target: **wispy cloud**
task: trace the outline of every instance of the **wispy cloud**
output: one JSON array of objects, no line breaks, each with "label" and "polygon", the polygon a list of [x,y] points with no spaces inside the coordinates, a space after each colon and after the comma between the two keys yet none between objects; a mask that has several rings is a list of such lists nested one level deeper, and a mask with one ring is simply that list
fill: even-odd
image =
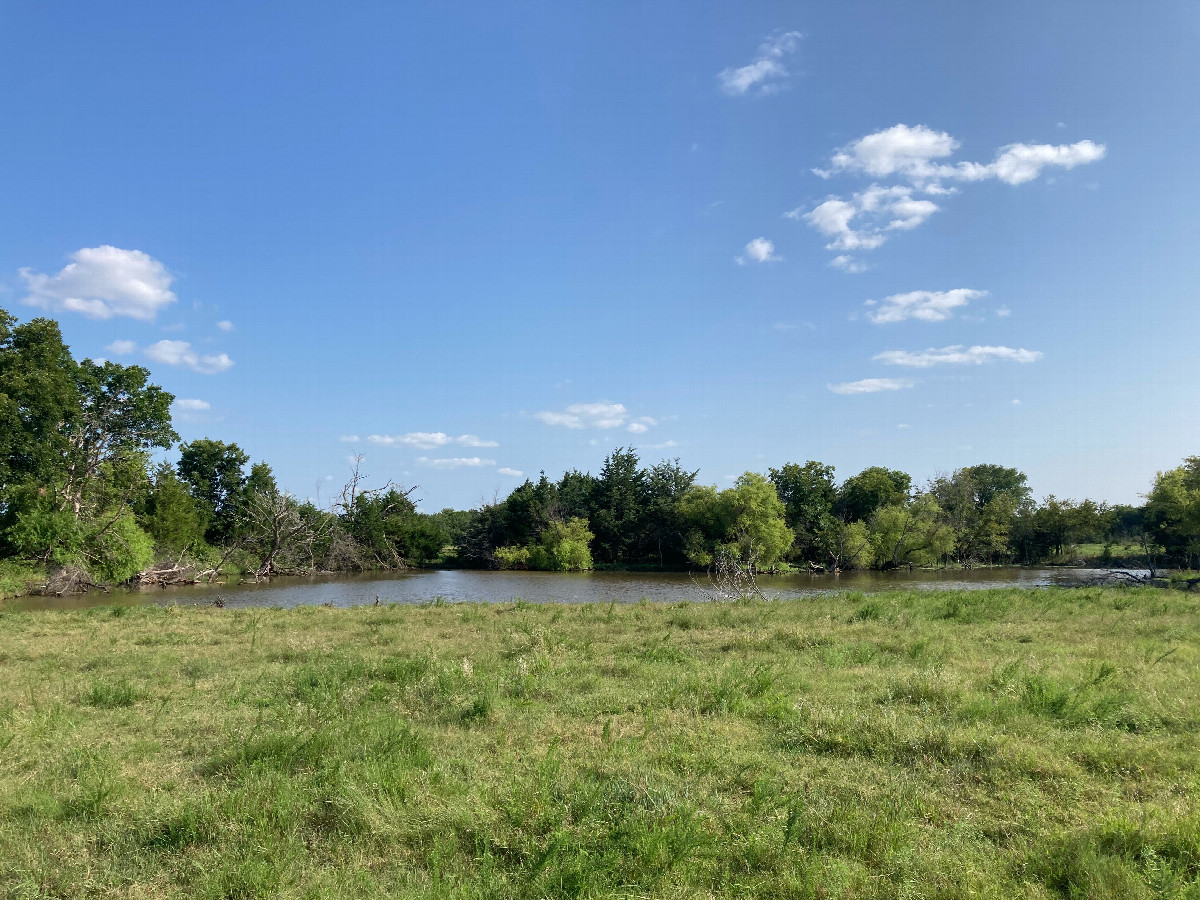
[{"label": "wispy cloud", "polygon": [[834,393],[846,395],[855,395],[899,390],[913,387],[915,382],[907,379],[879,378],[870,378],[857,381],[832,384],[828,384],[827,388]]},{"label": "wispy cloud", "polygon": [[887,296],[883,301],[868,300],[865,304],[870,310],[867,314],[868,319],[875,324],[890,324],[912,319],[929,322],[944,321],[952,317],[955,310],[965,306],[971,301],[987,296],[987,291],[968,289],[954,289],[947,291],[914,291]]},{"label": "wispy cloud", "polygon": [[477,457],[432,458],[418,457],[417,464],[439,469],[449,469],[467,467],[480,467],[495,466],[495,460],[485,459]]},{"label": "wispy cloud", "polygon": [[168,365],[184,367],[201,374],[215,374],[227,371],[234,366],[234,362],[226,353],[208,354],[200,354],[192,348],[188,341],[162,340],[145,348],[145,355],[153,361]]},{"label": "wispy cloud", "polygon": [[137,346],[134,341],[121,339],[115,340],[105,347],[105,350],[115,356],[127,356],[136,352]]},{"label": "wispy cloud", "polygon": [[1009,361],[1024,364],[1035,362],[1044,355],[1039,351],[1033,351],[1002,346],[978,346],[965,347],[960,344],[939,349],[930,349],[916,352],[896,350],[883,352],[873,357],[874,360],[889,365],[923,368],[946,364],[957,365],[978,365],[998,361]]},{"label": "wispy cloud", "polygon": [[176,301],[176,296],[170,289],[173,277],[162,263],[143,252],[104,245],[81,249],[70,255],[71,262],[55,275],[38,273],[27,267],[18,270],[29,290],[24,303],[56,312],[63,311],[77,312],[95,320],[123,316],[146,321],[153,320],[161,309]]},{"label": "wispy cloud", "polygon": [[431,449],[451,445],[455,445],[474,448],[488,448],[500,446],[497,442],[482,439],[475,435],[469,434],[454,436],[441,432],[411,432],[397,435],[371,434],[366,439],[371,443],[383,446],[407,446],[422,449]]},{"label": "wispy cloud", "polygon": [[235,330],[233,322],[229,320],[221,320],[216,323],[216,327],[220,330],[226,332],[231,332]]},{"label": "wispy cloud", "polygon": [[777,92],[783,88],[790,73],[783,61],[796,50],[802,37],[800,32],[790,31],[772,35],[763,41],[754,60],[745,66],[728,68],[718,73],[718,79],[724,92],[729,96],[766,95]]},{"label": "wispy cloud", "polygon": [[577,429],[604,429],[623,428],[632,433],[644,433],[659,423],[655,418],[648,416],[631,418],[624,404],[607,402],[570,404],[564,411],[542,411],[534,414],[535,418],[547,425]]},{"label": "wispy cloud", "polygon": [[345,443],[358,443],[360,439],[359,435],[355,434],[351,435],[345,435],[339,436],[338,441]]},{"label": "wispy cloud", "polygon": [[740,265],[744,265],[749,262],[758,263],[776,262],[781,260],[781,257],[775,254],[775,248],[773,242],[764,237],[759,237],[748,242],[744,249],[744,253],[734,259]]},{"label": "wispy cloud", "polygon": [[193,413],[210,411],[212,405],[207,401],[199,399],[194,399],[182,398],[174,401],[173,406],[180,411]]},{"label": "wispy cloud", "polygon": [[517,469],[506,467],[502,467],[497,469],[498,474],[513,477],[520,477],[524,475],[523,471]]},{"label": "wispy cloud", "polygon": [[830,261],[829,265],[842,271],[853,274],[864,272],[868,268],[866,264],[859,261],[850,255],[843,254],[835,257]]}]

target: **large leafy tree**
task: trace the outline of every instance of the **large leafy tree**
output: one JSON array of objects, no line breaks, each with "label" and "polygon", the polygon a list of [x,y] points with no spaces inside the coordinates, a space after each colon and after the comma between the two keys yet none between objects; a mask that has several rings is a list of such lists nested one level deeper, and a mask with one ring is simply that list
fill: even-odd
[{"label": "large leafy tree", "polygon": [[77,366],[63,340],[57,322],[40,318],[18,326],[14,317],[0,308],[0,509],[7,511],[19,489],[26,486],[53,492],[61,486],[70,445],[68,434],[79,416],[79,397],[76,376]]},{"label": "large leafy tree", "polygon": [[846,522],[869,521],[876,511],[886,506],[901,505],[907,500],[911,485],[911,477],[906,473],[881,467],[870,467],[845,481],[838,492],[835,508],[836,514]]},{"label": "large leafy tree", "polygon": [[77,410],[63,428],[67,443],[62,500],[78,513],[86,502],[89,487],[96,484],[102,466],[122,457],[156,448],[168,449],[178,437],[171,425],[170,408],[175,396],[148,382],[150,373],[142,367],[105,362],[101,365],[85,359],[76,368]]},{"label": "large leafy tree", "polygon": [[794,551],[804,558],[811,559],[821,556],[819,536],[832,513],[837,494],[834,476],[834,467],[814,461],[808,461],[803,466],[793,463],[786,464],[780,469],[770,469],[770,477],[783,504],[785,521],[795,534]]},{"label": "large leafy tree", "polygon": [[247,479],[244,468],[251,457],[236,444],[205,438],[182,444],[177,468],[179,475],[189,486],[192,495],[202,506],[209,519],[206,537],[212,544],[229,540],[238,529],[247,499]]},{"label": "large leafy tree", "polygon": [[1185,460],[1183,465],[1157,475],[1154,485],[1147,498],[1144,518],[1147,535],[1173,559],[1190,566],[1195,564],[1200,557],[1200,455]]}]

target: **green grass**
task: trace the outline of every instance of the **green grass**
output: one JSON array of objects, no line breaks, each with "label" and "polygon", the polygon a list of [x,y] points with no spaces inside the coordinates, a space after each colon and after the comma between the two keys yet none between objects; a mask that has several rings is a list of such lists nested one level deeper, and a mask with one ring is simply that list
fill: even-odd
[{"label": "green grass", "polygon": [[1200,596],[1152,589],[1004,590],[961,593],[905,592],[745,604],[453,605],[343,609],[233,610],[149,606],[32,613],[0,609],[0,896],[155,898],[480,897],[1200,898]]}]

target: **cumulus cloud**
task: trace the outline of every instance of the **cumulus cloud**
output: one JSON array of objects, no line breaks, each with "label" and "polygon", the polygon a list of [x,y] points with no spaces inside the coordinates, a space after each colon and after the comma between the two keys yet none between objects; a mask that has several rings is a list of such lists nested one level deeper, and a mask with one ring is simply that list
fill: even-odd
[{"label": "cumulus cloud", "polygon": [[523,471],[517,469],[506,467],[502,467],[497,470],[498,474],[514,477],[520,477],[524,475]]},{"label": "cumulus cloud", "polygon": [[404,434],[392,435],[372,434],[366,439],[372,443],[384,446],[409,446],[421,449],[432,449],[449,445],[455,445],[476,448],[487,448],[500,446],[497,442],[484,440],[475,435],[465,434],[456,437],[442,432],[412,432]]},{"label": "cumulus cloud", "polygon": [[996,361],[1010,361],[1023,364],[1035,362],[1044,355],[1039,351],[1033,351],[1002,346],[970,346],[955,345],[939,349],[930,349],[918,352],[893,350],[877,354],[873,360],[889,365],[924,368],[945,364],[962,365],[979,365]]},{"label": "cumulus cloud", "polygon": [[153,361],[168,365],[185,367],[201,374],[215,374],[227,371],[234,366],[233,360],[226,353],[210,354],[200,354],[193,349],[188,341],[162,340],[146,348],[145,354]]},{"label": "cumulus cloud", "polygon": [[221,320],[216,323],[216,327],[220,330],[226,332],[231,332],[235,330],[234,324],[229,320]]},{"label": "cumulus cloud", "polygon": [[834,152],[828,168],[812,170],[824,179],[843,172],[863,174],[875,178],[897,176],[922,187],[933,186],[935,193],[946,190],[938,183],[943,180],[971,182],[994,178],[1012,185],[1025,183],[1038,177],[1044,169],[1052,167],[1069,169],[1102,159],[1107,151],[1105,145],[1086,140],[1067,145],[1013,143],[998,149],[992,163],[961,162],[952,165],[942,161],[959,148],[960,143],[946,132],[935,131],[923,125],[912,126],[898,124],[889,128],[863,137]]},{"label": "cumulus cloud", "polygon": [[632,433],[639,434],[647,432],[649,428],[658,424],[654,418],[650,417],[640,417],[626,425],[626,430]]},{"label": "cumulus cloud", "polygon": [[207,401],[199,399],[190,399],[182,398],[174,401],[173,406],[179,410],[185,412],[205,412],[211,410],[211,404]]},{"label": "cumulus cloud", "polygon": [[1106,146],[1089,140],[1063,145],[1015,143],[998,148],[991,163],[949,160],[961,144],[949,134],[920,125],[899,124],[860,138],[834,151],[827,166],[811,170],[825,180],[842,173],[903,182],[890,185],[874,184],[849,198],[834,194],[807,211],[802,207],[784,215],[804,222],[833,240],[826,247],[838,251],[875,249],[887,240],[889,232],[915,229],[940,208],[926,197],[958,193],[954,182],[968,183],[994,179],[1013,186],[1035,180],[1048,168],[1069,169],[1104,158]]},{"label": "cumulus cloud", "polygon": [[759,237],[748,242],[742,255],[734,258],[739,265],[744,265],[748,262],[762,263],[778,261],[782,258],[775,254],[775,248],[773,242],[764,237]]},{"label": "cumulus cloud", "polygon": [[944,132],[937,132],[923,125],[912,126],[898,124],[892,127],[863,137],[835,151],[827,169],[813,169],[814,173],[826,179],[839,172],[858,172],[877,178],[899,174],[915,180],[935,178],[938,167],[934,161],[951,155],[959,146],[959,142]]},{"label": "cumulus cloud", "polygon": [[944,321],[952,317],[954,310],[967,305],[970,301],[987,296],[987,291],[967,289],[954,289],[949,291],[915,291],[891,295],[882,301],[868,300],[865,305],[871,308],[867,315],[868,319],[875,324],[889,324],[911,319],[931,322]]},{"label": "cumulus cloud", "polygon": [[105,350],[116,356],[125,356],[133,354],[137,348],[135,342],[128,340],[115,340],[104,348]]},{"label": "cumulus cloud", "polygon": [[801,32],[791,31],[773,35],[762,43],[754,60],[747,65],[735,68],[727,68],[718,74],[718,79],[724,92],[730,96],[743,96],[748,94],[763,95],[774,93],[782,89],[789,72],[783,60],[795,51],[802,37]]},{"label": "cumulus cloud", "polygon": [[482,467],[495,465],[495,461],[476,457],[433,458],[419,457],[416,463],[438,469],[449,469],[467,467]]},{"label": "cumulus cloud", "polygon": [[630,423],[628,412],[624,404],[605,402],[594,403],[579,403],[570,405],[563,411],[542,411],[535,414],[535,418],[547,425],[578,429],[594,428],[601,429],[619,428],[631,424],[643,424],[647,426],[654,424],[654,420],[645,416]]},{"label": "cumulus cloud", "polygon": [[176,301],[176,295],[169,289],[173,278],[163,264],[143,252],[106,245],[81,249],[70,255],[71,262],[55,275],[34,272],[29,268],[18,269],[29,290],[24,303],[56,312],[67,311],[77,312],[94,319],[107,319],[120,315],[146,321],[153,320],[161,309]]},{"label": "cumulus cloud", "polygon": [[870,378],[861,380],[827,385],[828,389],[836,394],[851,395],[892,391],[909,388],[915,385],[913,381],[906,379],[880,378]]},{"label": "cumulus cloud", "polygon": [[995,178],[1007,184],[1014,185],[1022,184],[1038,178],[1044,169],[1049,167],[1069,169],[1102,159],[1106,153],[1105,145],[1085,140],[1070,145],[1028,144],[1012,144],[1000,149],[994,161],[985,165],[963,162],[950,169],[944,167],[939,170],[939,177],[973,181]]},{"label": "cumulus cloud", "polygon": [[873,184],[863,191],[853,194],[849,200],[833,195],[807,212],[801,207],[783,214],[788,218],[803,221],[833,240],[825,246],[832,250],[870,250],[881,246],[888,238],[889,231],[910,230],[921,224],[940,208],[932,201],[913,197],[914,188],[902,185],[886,187]]}]

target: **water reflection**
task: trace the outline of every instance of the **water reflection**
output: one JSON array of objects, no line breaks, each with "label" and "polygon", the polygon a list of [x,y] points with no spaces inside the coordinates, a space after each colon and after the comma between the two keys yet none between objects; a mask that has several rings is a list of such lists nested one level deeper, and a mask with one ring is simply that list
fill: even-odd
[{"label": "water reflection", "polygon": [[[27,598],[15,602],[24,609],[73,608],[108,603],[143,603],[211,604],[218,595],[229,608],[317,605],[344,607],[382,602],[411,604],[429,602],[439,598],[449,602],[510,602],[519,598],[531,602],[593,603],[652,601],[657,602],[697,601],[707,599],[709,592],[705,577],[676,573],[561,573],[436,570],[399,573],[307,578],[279,578],[269,582],[235,585],[193,586],[70,596],[59,598]],[[758,579],[765,596],[787,598],[832,591],[874,592],[895,589],[974,589],[1078,584],[1096,573],[1092,570],[1006,567],[970,570],[853,572],[840,575],[806,574]]]}]

